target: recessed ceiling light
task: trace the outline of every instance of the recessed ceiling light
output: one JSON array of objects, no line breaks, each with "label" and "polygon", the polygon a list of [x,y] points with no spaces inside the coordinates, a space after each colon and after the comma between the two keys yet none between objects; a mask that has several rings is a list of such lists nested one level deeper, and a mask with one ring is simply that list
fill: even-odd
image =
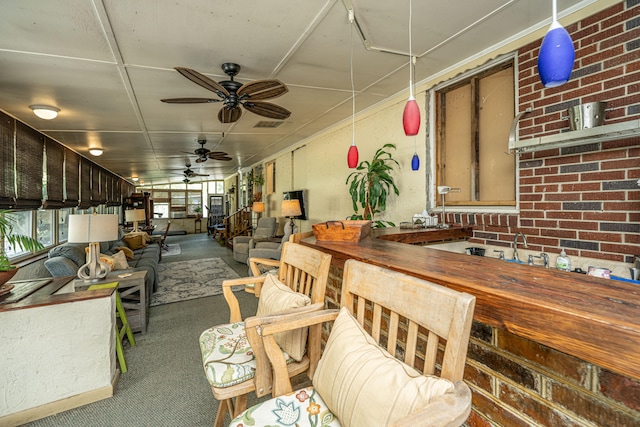
[{"label": "recessed ceiling light", "polygon": [[100,148],[91,148],[90,150],[89,148],[89,153],[94,156],[100,156],[103,154],[104,150]]},{"label": "recessed ceiling light", "polygon": [[135,182],[139,181],[139,177],[135,176],[136,177],[131,177],[131,180]]},{"label": "recessed ceiling light", "polygon": [[53,119],[57,116],[60,109],[52,106],[42,105],[32,105],[28,107],[33,110],[35,115],[42,119],[49,120]]}]

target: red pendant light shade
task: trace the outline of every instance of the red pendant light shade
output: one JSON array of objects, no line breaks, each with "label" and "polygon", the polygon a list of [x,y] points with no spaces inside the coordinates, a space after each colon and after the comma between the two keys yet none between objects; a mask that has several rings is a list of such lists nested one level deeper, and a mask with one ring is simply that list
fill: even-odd
[{"label": "red pendant light shade", "polygon": [[413,97],[410,97],[405,106],[403,116],[403,123],[404,131],[407,136],[413,136],[417,135],[420,127],[420,110],[418,105],[416,101]]},{"label": "red pendant light shade", "polygon": [[347,157],[348,167],[351,168],[356,168],[358,164],[359,156],[357,146],[354,144],[352,144],[349,149]]}]

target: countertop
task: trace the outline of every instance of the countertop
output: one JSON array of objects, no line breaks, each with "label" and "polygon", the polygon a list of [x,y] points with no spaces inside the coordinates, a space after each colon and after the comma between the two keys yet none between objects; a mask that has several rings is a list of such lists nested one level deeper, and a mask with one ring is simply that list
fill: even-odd
[{"label": "countertop", "polygon": [[[492,326],[500,328],[632,378],[640,379],[640,286],[632,283],[604,279],[539,267],[510,263],[492,258],[454,253],[377,238],[375,230],[359,243],[317,241],[311,237],[300,242],[333,255],[332,263],[341,267],[346,260],[351,258],[399,271],[475,295],[477,299],[474,319]],[[388,236],[393,232],[387,231],[382,234]]]}]

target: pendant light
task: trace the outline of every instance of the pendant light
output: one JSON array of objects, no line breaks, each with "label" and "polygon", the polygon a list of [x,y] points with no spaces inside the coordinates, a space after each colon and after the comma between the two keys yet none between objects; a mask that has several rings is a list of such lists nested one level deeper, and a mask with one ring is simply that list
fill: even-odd
[{"label": "pendant light", "polygon": [[575,52],[572,40],[568,32],[561,25],[557,20],[557,9],[556,0],[552,0],[552,22],[542,42],[539,53],[538,60],[538,70],[541,81],[544,86],[550,88],[559,86],[567,82],[570,78],[574,63],[575,57]]},{"label": "pendant light", "polygon": [[414,153],[411,162],[411,167],[413,171],[415,171],[419,170],[420,165],[420,161],[419,157],[417,153],[416,142],[414,137]]},{"label": "pendant light", "polygon": [[351,44],[350,67],[350,73],[352,93],[352,143],[348,151],[347,159],[348,167],[351,168],[356,168],[358,164],[359,156],[357,147],[355,141],[355,93],[353,71],[353,33],[354,13],[353,9],[349,9],[349,17],[351,32],[350,36]]},{"label": "pendant light", "polygon": [[406,105],[405,106],[403,114],[403,123],[404,131],[407,136],[412,136],[417,135],[420,127],[420,110],[414,96],[413,85],[413,71],[414,59],[412,53],[412,0],[409,0],[409,53],[410,83],[409,81],[410,89],[410,95]]}]

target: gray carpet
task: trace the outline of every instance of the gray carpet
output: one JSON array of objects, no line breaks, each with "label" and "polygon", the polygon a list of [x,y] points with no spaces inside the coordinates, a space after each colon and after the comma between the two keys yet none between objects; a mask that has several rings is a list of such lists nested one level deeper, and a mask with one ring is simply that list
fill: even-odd
[{"label": "gray carpet", "polygon": [[[214,422],[217,405],[204,374],[201,361],[198,339],[201,332],[214,325],[228,322],[229,311],[222,295],[158,306],[151,308],[147,335],[135,334],[137,345],[133,347],[125,346],[125,354],[129,371],[121,376],[113,397],[36,421],[27,425],[34,426],[77,427],[146,426],[211,426]],[[192,256],[231,258],[231,253],[205,234],[198,235],[178,236],[184,254],[170,258],[172,262],[180,258]],[[244,317],[256,313],[257,299],[251,294],[236,292]],[[240,272],[246,272],[246,266],[231,260],[228,264]],[[256,403],[253,393],[249,399],[249,404]]]}]

